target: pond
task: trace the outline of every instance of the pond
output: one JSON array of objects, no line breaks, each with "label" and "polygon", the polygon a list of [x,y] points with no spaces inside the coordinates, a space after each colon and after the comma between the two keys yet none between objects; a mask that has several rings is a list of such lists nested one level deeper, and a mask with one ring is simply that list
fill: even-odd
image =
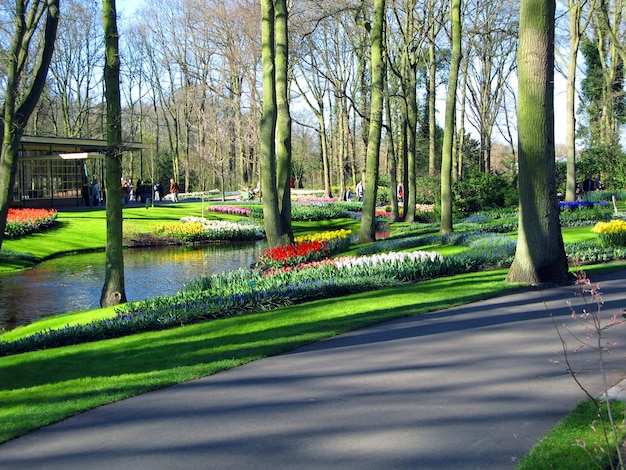
[{"label": "pond", "polygon": [[[29,270],[0,274],[0,331],[12,329],[55,314],[80,311],[99,307],[99,301],[105,275],[105,252],[99,252],[61,257],[46,261]],[[178,292],[188,280],[249,266],[256,261],[265,248],[265,242],[251,243],[238,243],[202,246],[197,248],[170,247],[132,248],[124,251],[125,277],[125,290],[129,302]]]}]

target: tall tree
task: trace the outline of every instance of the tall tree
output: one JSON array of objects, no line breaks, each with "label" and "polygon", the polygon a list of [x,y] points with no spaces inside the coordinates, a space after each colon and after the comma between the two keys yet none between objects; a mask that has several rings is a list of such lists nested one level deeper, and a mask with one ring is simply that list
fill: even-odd
[{"label": "tall tree", "polygon": [[471,39],[471,58],[469,62],[467,84],[469,95],[468,120],[480,136],[481,158],[479,163],[480,171],[491,172],[491,147],[494,126],[500,114],[507,84],[515,69],[514,65],[517,43],[517,2],[480,0],[475,6],[475,15],[473,19]]},{"label": "tall tree", "polygon": [[107,223],[106,230],[106,256],[105,279],[101,294],[100,303],[102,307],[115,305],[126,302],[122,234],[122,189],[121,185],[122,171],[122,147],[119,44],[116,14],[116,0],[102,0],[102,8],[105,48],[104,80],[105,84],[105,94],[107,113],[107,147],[105,158],[106,214]]},{"label": "tall tree", "polygon": [[[576,77],[578,65],[577,60],[581,39],[593,15],[592,14],[595,4],[595,0],[567,0],[569,23],[569,53],[567,71],[567,131],[566,135],[567,155],[566,201],[574,201],[576,198],[576,95]],[[586,19],[583,14],[586,5],[589,10]]]},{"label": "tall tree", "polygon": [[[405,0],[407,1],[394,3],[392,7],[393,16],[396,20],[398,32],[390,38],[390,42],[395,39],[398,43],[397,66],[392,59],[388,61],[391,69],[397,77],[402,90],[401,119],[402,146],[401,151],[403,166],[403,173],[402,180],[404,188],[404,220],[409,223],[415,222],[417,197],[416,177],[417,161],[416,163],[417,141],[418,105],[417,92],[417,74],[420,58],[418,53],[421,49],[426,38],[420,21],[416,21],[415,14],[415,0]],[[393,53],[389,53],[389,58],[393,57]]]},{"label": "tall tree", "polygon": [[[2,244],[8,211],[12,201],[14,184],[17,171],[17,155],[21,139],[29,119],[43,91],[54,48],[60,13],[58,0],[52,0],[32,2],[25,0],[15,0],[14,5],[13,31],[9,50],[1,56],[6,73],[3,85],[4,93],[4,101],[0,109],[0,123],[2,130],[0,138],[0,248]],[[34,62],[30,56],[39,50],[39,56]],[[43,22],[43,34],[37,34]]]},{"label": "tall tree", "polygon": [[453,232],[452,213],[452,174],[453,152],[454,135],[456,130],[455,122],[456,108],[456,92],[461,59],[462,54],[461,49],[461,18],[460,14],[461,4],[461,0],[452,0],[451,7],[451,18],[452,48],[446,105],[445,122],[442,153],[441,182],[441,220],[440,231],[444,234]]},{"label": "tall tree", "polygon": [[518,53],[518,86],[519,104],[518,108],[519,150],[519,229],[515,257],[506,279],[510,282],[522,282],[530,284],[552,283],[562,285],[568,282],[568,266],[560,227],[558,202],[556,191],[554,142],[554,105],[553,101],[555,0],[522,0],[520,10],[520,37]]},{"label": "tall tree", "polygon": [[428,175],[435,176],[437,169],[437,155],[436,148],[437,138],[436,109],[437,73],[439,68],[442,64],[441,58],[438,53],[437,46],[438,38],[444,26],[448,2],[450,0],[428,0],[424,2],[424,15],[423,20],[426,24],[427,48],[427,75],[426,108],[427,113],[426,117],[428,124]]},{"label": "tall tree", "polygon": [[68,0],[64,5],[64,12],[59,28],[57,41],[48,76],[48,84],[52,97],[51,109],[58,109],[58,113],[50,113],[57,135],[72,137],[100,137],[99,129],[90,129],[89,120],[93,103],[93,96],[102,92],[102,82],[99,73],[102,62],[102,39],[99,8],[97,4],[78,0]]},{"label": "tall tree", "polygon": [[618,167],[621,162],[615,161],[614,157],[619,154],[619,129],[626,119],[624,108],[624,78],[622,58],[619,53],[619,42],[624,40],[614,31],[623,29],[623,19],[625,8],[623,1],[607,1],[599,1],[594,12],[591,33],[584,37],[581,46],[586,65],[586,75],[581,84],[581,98],[584,115],[587,119],[586,136],[589,147],[594,147],[606,166]]},{"label": "tall tree", "polygon": [[[277,166],[277,126],[281,129],[279,136],[284,141],[278,144],[287,146],[287,140],[291,138],[284,133],[287,127],[284,123],[278,123],[278,118],[285,119],[284,109],[279,108],[284,105],[284,89],[279,88],[286,85],[286,56],[277,60],[277,53],[287,54],[287,46],[282,42],[287,36],[287,9],[285,0],[262,0],[262,55],[263,77],[263,115],[261,121],[261,177],[263,198],[264,223],[268,246],[273,247],[289,244],[294,241],[291,231],[291,225],[285,225],[284,221],[290,218],[290,213],[284,215],[280,212],[283,208],[290,211],[290,206],[285,207],[284,200],[285,188],[281,186],[286,168],[279,169],[278,166],[286,164],[285,156],[281,156],[281,163]],[[279,68],[285,75],[278,77]],[[280,182],[276,172],[280,173]],[[289,184],[289,177],[287,177],[287,187]],[[284,82],[278,85],[277,81]],[[285,151],[287,147],[280,150]]]},{"label": "tall tree", "polygon": [[372,76],[368,143],[366,157],[366,167],[365,190],[361,223],[358,238],[358,243],[365,243],[375,240],[375,214],[377,191],[381,140],[385,73],[385,64],[383,51],[384,39],[385,0],[374,0],[374,18],[371,30],[371,78]]}]

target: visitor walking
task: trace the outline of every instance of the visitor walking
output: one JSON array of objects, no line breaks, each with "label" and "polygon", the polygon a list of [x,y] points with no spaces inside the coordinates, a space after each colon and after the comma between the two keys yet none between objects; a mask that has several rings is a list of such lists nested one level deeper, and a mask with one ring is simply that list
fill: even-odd
[{"label": "visitor walking", "polygon": [[178,202],[178,196],[180,189],[178,183],[173,180],[175,179],[170,179],[170,192],[172,199],[173,202]]}]

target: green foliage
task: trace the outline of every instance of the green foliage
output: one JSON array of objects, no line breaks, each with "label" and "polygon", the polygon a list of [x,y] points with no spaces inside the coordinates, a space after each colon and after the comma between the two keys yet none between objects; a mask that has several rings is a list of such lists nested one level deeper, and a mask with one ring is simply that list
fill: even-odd
[{"label": "green foliage", "polygon": [[391,203],[391,191],[389,186],[378,186],[377,190],[376,199],[376,206],[382,206],[387,205]]},{"label": "green foliage", "polygon": [[562,198],[564,198],[566,193],[567,177],[567,162],[557,161],[555,164],[555,170],[557,185],[557,193],[561,195]]},{"label": "green foliage", "polygon": [[612,197],[615,196],[617,201],[626,201],[626,191],[622,190],[609,191],[605,190],[603,191],[597,191],[591,192],[587,194],[586,199],[592,202],[608,201],[611,206]]},{"label": "green foliage", "polygon": [[606,144],[596,143],[583,150],[577,164],[577,171],[578,179],[582,181],[588,176],[601,175],[603,182],[607,188],[612,189],[622,188],[626,186],[626,170],[625,153],[618,144]]},{"label": "green foliage", "polygon": [[575,210],[564,210],[560,212],[561,227],[573,227],[592,224],[598,221],[607,221],[611,220],[613,213],[613,208],[607,205],[595,205],[592,207],[586,207]]},{"label": "green foliage", "polygon": [[565,246],[566,255],[572,264],[586,264],[611,261],[621,259],[626,259],[626,248],[618,246],[602,246],[596,242],[588,241],[582,241],[584,242],[566,243]]},{"label": "green foliage", "polygon": [[500,175],[492,173],[486,173],[470,170],[464,176],[462,180],[458,181],[453,184],[453,190],[455,197],[453,202],[455,212],[468,215],[479,211],[507,207],[515,207],[518,202],[518,195],[516,186],[506,178]]},{"label": "green foliage", "polygon": [[439,199],[441,190],[440,187],[440,176],[430,176],[421,176],[416,179],[416,202],[419,204],[435,204]]}]

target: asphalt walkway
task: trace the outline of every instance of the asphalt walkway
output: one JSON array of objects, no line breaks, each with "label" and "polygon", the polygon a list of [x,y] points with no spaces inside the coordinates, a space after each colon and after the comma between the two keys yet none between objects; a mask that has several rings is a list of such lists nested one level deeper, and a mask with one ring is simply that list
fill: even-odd
[{"label": "asphalt walkway", "polygon": [[[329,339],[280,356],[268,358],[208,377],[104,406],[0,445],[0,469],[275,469],[513,469],[530,448],[585,396],[560,365],[552,361],[561,358],[559,340],[546,310],[552,310],[559,324],[580,325],[571,319],[566,301],[573,298],[574,287],[544,289],[529,288],[514,294],[418,317],[390,322]],[[626,306],[626,270],[593,280],[601,282],[606,315]],[[607,364],[611,384],[626,376],[626,324],[607,331],[616,344]],[[589,362],[581,378],[593,394],[601,391],[595,353],[582,351],[572,357],[577,366]],[[569,350],[578,346],[572,339]]]}]

